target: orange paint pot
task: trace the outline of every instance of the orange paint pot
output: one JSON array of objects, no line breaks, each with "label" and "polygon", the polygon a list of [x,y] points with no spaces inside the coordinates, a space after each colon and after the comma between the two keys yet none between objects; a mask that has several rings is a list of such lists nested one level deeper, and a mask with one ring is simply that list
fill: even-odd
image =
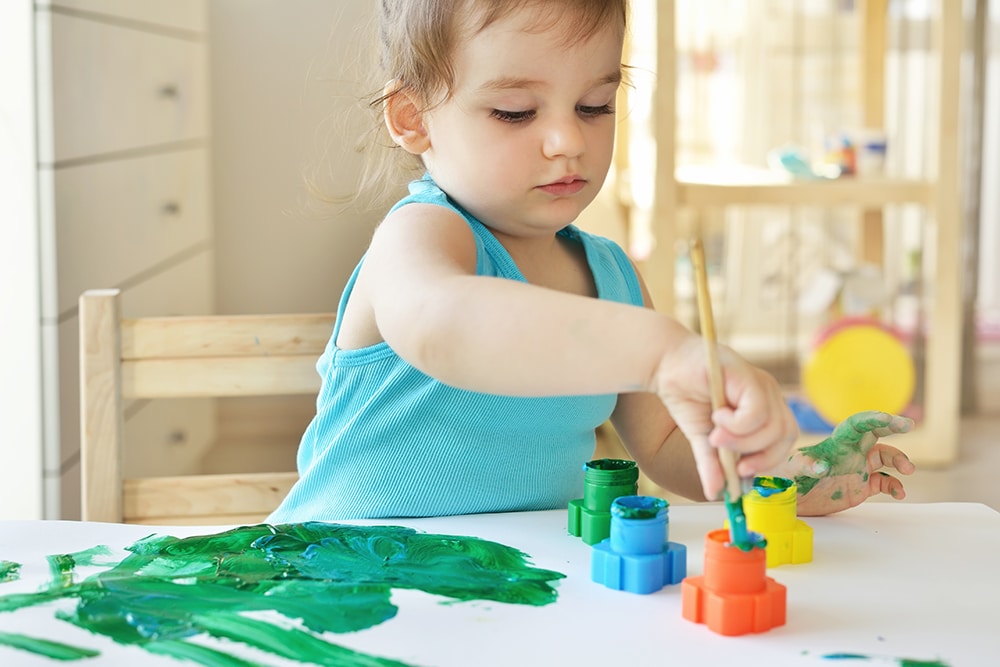
[{"label": "orange paint pot", "polygon": [[729,544],[729,532],[726,528],[709,532],[705,539],[704,575],[684,579],[681,584],[682,602],[682,616],[688,620],[707,625],[709,629],[719,634],[730,636],[764,632],[784,624],[786,620],[786,587],[766,575],[766,550],[757,546],[747,552]]}]

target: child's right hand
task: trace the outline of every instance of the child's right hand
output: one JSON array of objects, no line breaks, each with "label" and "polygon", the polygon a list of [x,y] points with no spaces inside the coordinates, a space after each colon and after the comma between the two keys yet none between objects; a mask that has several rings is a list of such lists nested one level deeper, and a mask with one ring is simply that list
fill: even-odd
[{"label": "child's right hand", "polygon": [[703,338],[693,335],[674,352],[664,357],[653,379],[654,390],[690,443],[705,496],[709,499],[719,499],[726,483],[718,455],[718,448],[728,448],[740,454],[737,470],[744,479],[764,474],[786,460],[798,434],[796,421],[783,396],[777,381],[768,373],[752,365],[726,346],[719,345],[718,349],[727,407],[712,411],[708,364]]}]

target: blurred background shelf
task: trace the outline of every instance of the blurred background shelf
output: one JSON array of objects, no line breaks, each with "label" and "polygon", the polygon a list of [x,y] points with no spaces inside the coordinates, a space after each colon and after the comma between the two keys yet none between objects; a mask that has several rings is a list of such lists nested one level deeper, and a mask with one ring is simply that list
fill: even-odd
[{"label": "blurred background shelf", "polygon": [[798,180],[771,169],[747,166],[731,167],[701,166],[683,166],[676,169],[677,205],[700,208],[745,205],[765,205],[852,206],[866,208],[878,208],[891,204],[911,204],[932,205],[937,186],[933,181],[882,177],[857,177],[806,181]]},{"label": "blurred background shelf", "polygon": [[[697,328],[686,247],[696,234],[705,240],[720,340],[775,373],[792,394],[799,391],[800,367],[817,333],[843,315],[843,300],[821,307],[808,302],[822,273],[845,282],[871,273],[868,287],[884,293],[866,313],[904,332],[918,379],[911,410],[919,426],[898,443],[921,465],[951,465],[958,457],[963,333],[963,236],[961,95],[964,19],[961,4],[944,0],[928,3],[863,0],[852,3],[740,2],[666,0],[632,7],[641,14],[630,46],[637,75],[652,71],[652,98],[628,100],[630,119],[622,125],[617,163],[631,233],[630,245],[657,306]],[[885,167],[831,179],[796,178],[771,164],[776,147],[801,147],[815,163],[824,158],[824,141],[854,129],[887,137]]]}]

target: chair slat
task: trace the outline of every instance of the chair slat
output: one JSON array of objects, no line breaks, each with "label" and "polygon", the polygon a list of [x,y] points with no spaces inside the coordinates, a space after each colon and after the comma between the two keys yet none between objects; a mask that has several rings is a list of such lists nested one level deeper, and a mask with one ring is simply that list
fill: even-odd
[{"label": "chair slat", "polygon": [[201,475],[123,479],[124,418],[122,409],[125,399],[315,395],[321,383],[315,366],[334,328],[334,314],[171,317],[122,319],[120,290],[89,290],[80,297],[81,429],[82,516],[83,520],[164,525],[224,525],[262,522],[287,494],[298,476],[293,472]]},{"label": "chair slat", "polygon": [[123,426],[119,344],[120,303],[117,297],[117,291],[102,290],[86,293],[79,301],[80,338],[81,448],[81,513],[89,520],[110,522],[119,521],[122,514],[122,470],[121,453]]},{"label": "chair slat", "polygon": [[278,395],[315,394],[321,384],[316,369],[316,356],[280,356],[276,357],[236,357],[122,361],[122,393],[125,398],[226,397]]},{"label": "chair slat", "polygon": [[197,517],[197,523],[212,522],[211,518],[227,515],[256,516],[264,517],[280,503],[297,479],[297,474],[293,472],[279,473],[220,474],[128,479],[124,482],[123,514],[126,523],[157,523],[169,518],[172,522],[184,517]]},{"label": "chair slat", "polygon": [[335,317],[331,314],[291,314],[289,315],[169,317],[126,320],[122,322],[122,358],[126,359],[285,355],[307,355],[319,357],[332,333]]}]

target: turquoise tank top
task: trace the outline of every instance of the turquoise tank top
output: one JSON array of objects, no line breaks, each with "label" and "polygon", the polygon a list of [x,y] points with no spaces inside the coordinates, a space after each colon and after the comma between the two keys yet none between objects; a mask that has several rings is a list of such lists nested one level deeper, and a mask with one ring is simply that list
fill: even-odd
[{"label": "turquoise tank top", "polygon": [[[583,466],[594,454],[595,428],[608,419],[616,403],[616,394],[527,398],[484,394],[447,386],[406,363],[385,341],[363,349],[341,350],[335,344],[341,319],[362,263],[358,264],[341,297],[334,332],[316,366],[323,382],[317,398],[317,413],[302,437],[297,456],[299,478],[284,501],[267,519],[273,523],[364,518],[413,517],[562,508],[583,492]],[[569,226],[558,233],[582,244],[600,298],[642,306],[639,281],[625,252],[614,242]],[[416,202],[440,205],[461,214],[475,235],[478,275],[525,281],[509,254],[485,226],[453,202],[429,177],[410,183],[410,193],[392,208]]]}]

